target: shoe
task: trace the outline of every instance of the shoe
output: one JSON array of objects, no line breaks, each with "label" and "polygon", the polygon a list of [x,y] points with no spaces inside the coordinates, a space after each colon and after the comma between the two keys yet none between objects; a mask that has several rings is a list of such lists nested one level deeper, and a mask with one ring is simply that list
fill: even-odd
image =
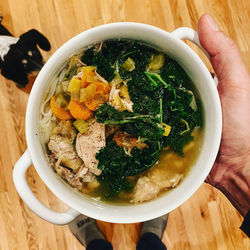
[{"label": "shoe", "polygon": [[76,219],[69,224],[68,225],[69,228],[74,235],[81,243],[83,245],[86,247],[90,242],[96,239],[101,239],[106,240],[105,237],[98,227],[96,221],[93,219],[83,215],[79,215]]},{"label": "shoe", "polygon": [[165,230],[167,223],[168,218],[168,214],[167,214],[160,217],[147,221],[143,222],[140,234],[140,238],[141,238],[143,234],[148,233],[153,233],[155,234],[161,239]]}]

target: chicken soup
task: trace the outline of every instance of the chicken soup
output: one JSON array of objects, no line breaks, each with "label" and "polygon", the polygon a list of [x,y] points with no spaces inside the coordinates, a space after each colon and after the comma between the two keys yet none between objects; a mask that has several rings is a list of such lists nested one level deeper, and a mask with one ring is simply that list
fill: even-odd
[{"label": "chicken soup", "polygon": [[140,203],[154,199],[162,193],[175,188],[185,177],[197,158],[201,146],[203,134],[202,124],[203,114],[202,105],[190,79],[179,64],[164,53],[137,41],[125,40],[107,40],[89,47],[69,59],[66,66],[61,70],[56,82],[52,84],[41,106],[40,122],[41,134],[47,146],[48,161],[56,173],[65,181],[74,188],[83,193],[104,201],[128,203]]}]

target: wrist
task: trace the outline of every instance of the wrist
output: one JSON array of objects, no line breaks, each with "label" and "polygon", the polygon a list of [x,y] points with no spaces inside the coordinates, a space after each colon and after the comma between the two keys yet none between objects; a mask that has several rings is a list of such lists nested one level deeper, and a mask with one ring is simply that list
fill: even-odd
[{"label": "wrist", "polygon": [[212,170],[208,178],[207,177],[207,182],[221,191],[229,200],[232,204],[241,214],[244,218],[250,207],[250,156],[249,154],[245,157],[244,157],[238,161],[236,161],[232,164],[227,164],[227,166],[221,166],[221,163],[216,163],[215,171]]}]

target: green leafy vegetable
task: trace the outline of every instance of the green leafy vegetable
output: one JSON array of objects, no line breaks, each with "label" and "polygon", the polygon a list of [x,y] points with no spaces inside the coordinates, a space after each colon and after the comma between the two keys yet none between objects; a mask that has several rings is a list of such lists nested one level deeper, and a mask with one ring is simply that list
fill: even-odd
[{"label": "green leafy vegetable", "polygon": [[88,65],[93,65],[97,67],[97,72],[109,82],[115,77],[115,70],[109,62],[104,56],[102,53],[102,51],[96,52],[95,52],[93,48],[89,48],[89,49],[85,51],[81,59],[83,63],[87,64]]},{"label": "green leafy vegetable", "polygon": [[152,87],[153,85],[155,89],[156,88],[157,88],[161,86],[162,84],[165,88],[169,86],[168,85],[161,77],[161,76],[155,73],[153,73],[145,72],[145,73],[150,81]]},{"label": "green leafy vegetable", "polygon": [[[125,111],[121,112],[117,110],[112,106],[106,103],[99,107],[94,113],[94,115],[98,122],[108,125],[118,125],[121,131],[141,140],[147,144],[147,147],[140,150],[135,147],[129,152],[116,144],[111,135],[106,139],[106,146],[97,153],[96,157],[99,162],[98,167],[103,172],[97,179],[102,183],[101,188],[107,198],[111,198],[119,194],[122,190],[129,191],[133,188],[133,184],[129,182],[129,176],[133,176],[141,173],[151,167],[158,161],[160,151],[164,148],[169,146],[173,150],[180,155],[184,157],[183,147],[193,140],[191,133],[195,127],[202,126],[203,121],[202,112],[202,105],[189,88],[191,81],[186,73],[176,61],[148,46],[135,42],[127,40],[114,41],[110,40],[103,43],[101,47],[97,50],[92,47],[85,51],[81,61],[88,65],[95,65],[97,68],[97,72],[109,82],[117,75],[117,86],[124,80],[126,83],[130,98],[133,103],[133,112]],[[171,127],[170,133],[164,137],[164,123]]]},{"label": "green leafy vegetable", "polygon": [[151,56],[156,53],[156,50],[148,46],[141,44],[137,42],[131,42],[129,47],[128,45],[127,48],[121,55],[117,63],[121,66],[128,58],[130,58],[134,61],[135,69],[131,72],[126,70],[121,67],[120,66],[119,72],[122,78],[124,79],[128,79],[139,74],[139,75],[143,74],[146,70],[148,65],[150,62]]},{"label": "green leafy vegetable", "polygon": [[162,137],[164,132],[164,127],[162,124],[158,123],[156,119],[152,116],[148,115],[141,115],[131,112],[126,111],[120,112],[110,105],[105,103],[96,110],[94,114],[98,122],[103,123],[107,125],[115,124],[119,124],[123,130],[132,135],[137,137],[139,136],[141,137],[155,140]]},{"label": "green leafy vegetable", "polygon": [[106,199],[110,199],[117,195],[121,190],[130,191],[133,187],[132,183],[129,182],[127,177],[136,175],[141,173],[155,164],[158,158],[159,150],[152,146],[141,151],[135,148],[131,151],[131,156],[127,155],[121,147],[117,146],[116,141],[108,140],[106,147],[102,148],[96,155],[96,159],[99,160],[98,168],[102,170],[102,174],[97,179],[106,186],[105,195]]}]

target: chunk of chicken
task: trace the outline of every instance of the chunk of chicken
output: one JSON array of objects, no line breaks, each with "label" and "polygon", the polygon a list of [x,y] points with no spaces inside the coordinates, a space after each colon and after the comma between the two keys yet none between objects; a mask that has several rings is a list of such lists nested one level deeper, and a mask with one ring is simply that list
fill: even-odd
[{"label": "chunk of chicken", "polygon": [[100,175],[102,171],[97,168],[98,164],[98,160],[96,158],[96,153],[98,153],[100,149],[104,147],[106,143],[105,136],[105,125],[94,121],[90,126],[88,131],[84,134],[80,134],[80,132],[77,136],[76,143],[76,149],[77,153],[82,160],[83,160],[85,165],[90,171],[96,175]]},{"label": "chunk of chicken", "polygon": [[69,168],[70,168],[76,172],[83,164],[82,160],[80,159],[75,150],[70,139],[68,138],[63,137],[60,135],[54,135],[50,137],[50,139],[48,145],[49,150],[51,151],[60,162],[61,163]]},{"label": "chunk of chicken", "polygon": [[58,121],[60,122],[56,122],[56,126],[53,128],[52,135],[57,136],[55,135],[59,135],[65,138],[68,138],[71,144],[72,144],[74,140],[76,135],[76,131],[75,130],[72,126],[72,123],[69,121]]},{"label": "chunk of chicken", "polygon": [[82,164],[82,165],[76,173],[73,172],[69,169],[64,166],[60,165],[61,161],[57,159],[55,155],[50,153],[49,160],[52,166],[55,170],[57,174],[69,183],[72,187],[76,188],[81,191],[84,186],[84,183],[92,182],[94,178],[94,175],[89,171],[90,170],[83,165],[85,164]]},{"label": "chunk of chicken", "polygon": [[60,160],[57,159],[55,155],[53,153],[49,155],[49,161],[51,165],[54,169],[57,174],[65,180],[73,187],[79,189],[77,190],[81,190],[83,186],[83,184],[80,180],[79,178],[75,178],[74,179],[75,175],[72,171],[65,167],[60,165]]},{"label": "chunk of chicken", "polygon": [[152,199],[156,198],[158,193],[159,193],[159,189],[158,185],[157,185],[148,178],[149,177],[144,176],[144,177],[139,178],[135,187],[135,191],[133,197],[133,202],[136,203],[152,200]]},{"label": "chunk of chicken", "polygon": [[184,174],[169,172],[167,172],[161,169],[156,167],[156,168],[151,170],[148,175],[151,181],[155,183],[159,186],[161,190],[168,188],[172,188],[176,187],[179,182],[180,182],[183,175]]},{"label": "chunk of chicken", "polygon": [[132,106],[133,108],[133,103],[130,98],[127,87],[128,86],[124,85],[120,86],[120,84],[114,84],[113,82],[109,96],[109,103],[118,110],[121,111],[127,110],[132,112],[133,111]]},{"label": "chunk of chicken", "polygon": [[137,203],[147,201],[149,201],[157,197],[163,190],[167,190],[167,189],[176,187],[176,186],[181,180],[183,176],[183,174],[175,173],[168,173],[164,170],[160,168],[153,168],[152,170],[148,172],[147,176],[146,176],[139,178],[135,187],[132,201],[133,203]]},{"label": "chunk of chicken", "polygon": [[73,187],[79,189],[77,190],[81,190],[83,187],[83,183],[82,183],[80,178],[73,173],[68,169],[65,168],[61,166],[57,166],[57,174],[61,176],[64,179]]},{"label": "chunk of chicken", "polygon": [[85,165],[82,165],[82,166],[76,174],[77,177],[82,179],[83,182],[92,182],[94,178],[94,176],[90,171]]}]

